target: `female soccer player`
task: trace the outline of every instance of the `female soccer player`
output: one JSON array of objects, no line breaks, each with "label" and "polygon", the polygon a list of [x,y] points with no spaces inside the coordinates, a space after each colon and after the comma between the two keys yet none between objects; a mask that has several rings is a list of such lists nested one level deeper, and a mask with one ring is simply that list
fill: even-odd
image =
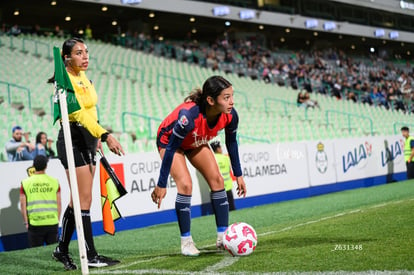
[{"label": "female soccer player", "polygon": [[164,120],[158,129],[157,144],[162,161],[159,179],[156,187],[152,193],[152,201],[160,206],[162,201],[166,194],[166,186],[169,173],[175,180],[178,192],[175,205],[181,236],[181,254],[188,256],[198,256],[200,252],[195,246],[190,233],[191,211],[192,182],[189,171],[186,165],[185,156],[198,171],[203,175],[210,187],[212,204],[215,215],[217,228],[217,240],[216,245],[218,249],[222,249],[222,236],[228,225],[229,208],[224,183],[213,154],[208,145],[208,141],[217,136],[217,132],[224,128],[226,137],[226,145],[231,161],[233,171],[237,181],[239,196],[246,196],[246,188],[242,174],[238,153],[238,147],[236,139],[236,134],[238,123],[238,116],[236,111],[233,107],[233,89],[231,83],[220,76],[212,76],[206,80],[201,90],[197,90],[191,94],[170,114]]},{"label": "female soccer player", "polygon": [[[77,99],[81,107],[81,109],[69,115],[71,134],[78,186],[81,211],[89,267],[99,267],[113,265],[120,262],[98,254],[94,245],[91,223],[90,212],[92,197],[92,186],[96,163],[96,148],[102,149],[102,142],[106,142],[109,149],[113,152],[119,155],[124,154],[123,149],[119,142],[98,123],[96,106],[97,102],[97,94],[91,81],[86,77],[85,73],[89,64],[89,57],[88,48],[82,40],[77,38],[72,38],[65,41],[62,48],[62,56]],[[73,209],[72,198],[62,218],[62,230],[58,245],[52,255],[56,260],[62,262],[66,270],[73,270],[77,268],[68,252],[68,246],[75,228],[75,219]],[[68,166],[62,127],[58,133],[57,146],[57,150],[59,159],[66,170],[69,181]],[[53,76],[48,82],[54,82]]]}]

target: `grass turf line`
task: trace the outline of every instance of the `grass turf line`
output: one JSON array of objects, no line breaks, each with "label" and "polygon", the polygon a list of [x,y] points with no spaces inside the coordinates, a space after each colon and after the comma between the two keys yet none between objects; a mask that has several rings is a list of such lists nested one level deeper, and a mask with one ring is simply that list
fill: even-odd
[{"label": "grass turf line", "polygon": [[[325,195],[321,196],[240,210],[231,213],[231,222],[244,221],[253,225],[259,235],[259,244],[256,252],[251,256],[242,258],[230,266],[214,272],[227,272],[237,274],[241,272],[326,271],[414,270],[414,263],[410,256],[414,241],[410,234],[414,225],[411,213],[414,206],[414,182],[410,181]],[[102,269],[102,273],[109,273],[121,270],[135,274],[141,274],[147,270],[163,270],[167,273],[202,272],[222,261],[228,255],[216,253],[208,247],[215,242],[215,233],[214,218],[211,216],[193,219],[192,234],[199,247],[206,247],[200,257],[188,259],[179,254],[179,237],[178,227],[175,223],[134,230],[119,232],[114,237],[108,236],[95,237],[98,252],[122,260],[122,265]],[[20,251],[0,253],[0,274],[56,274],[62,271],[62,265],[51,260],[51,246]],[[72,241],[71,248],[75,261],[78,263],[77,244]],[[351,250],[352,245],[362,245],[362,250]],[[335,250],[336,245],[344,245],[343,250]],[[61,274],[72,274],[66,271]],[[90,270],[94,273],[99,270]]]}]

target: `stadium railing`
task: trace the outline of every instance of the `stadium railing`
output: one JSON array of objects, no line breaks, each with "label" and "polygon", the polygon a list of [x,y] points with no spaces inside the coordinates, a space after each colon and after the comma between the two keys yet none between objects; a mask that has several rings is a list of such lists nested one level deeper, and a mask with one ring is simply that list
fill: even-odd
[{"label": "stadium railing", "polygon": [[[139,75],[142,82],[144,81],[144,72],[140,69],[136,67],[126,65],[117,63],[112,63],[111,66],[111,70],[112,74],[118,76],[119,78],[124,77],[130,79],[137,80],[139,80],[135,77]],[[136,73],[135,75],[131,75],[131,72],[135,72]],[[116,68],[121,68],[117,70]]]},{"label": "stadium railing", "polygon": [[408,127],[409,126],[413,128],[414,130],[414,123],[410,122],[412,123],[406,123],[399,121],[397,121],[393,123],[394,134],[398,134],[400,130],[401,127],[406,126]]},{"label": "stadium railing", "polygon": [[23,91],[27,93],[28,106],[30,110],[31,108],[31,93],[29,88],[16,84],[0,80],[0,84],[5,85],[7,86],[8,102],[10,104],[12,104],[11,87],[13,87]]},{"label": "stadium railing", "polygon": [[326,125],[333,125],[332,121],[330,121],[330,114],[336,114],[341,116],[345,116],[347,119],[347,130],[348,130],[350,134],[354,128],[355,129],[357,128],[353,127],[352,126],[351,118],[353,117],[359,119],[366,120],[369,122],[370,130],[369,134],[373,136],[375,133],[374,134],[373,120],[369,117],[362,115],[355,114],[346,112],[343,112],[335,110],[327,110],[325,111]]},{"label": "stadium railing", "polygon": [[[301,108],[299,107],[301,106],[296,103],[292,102],[282,99],[272,98],[267,97],[265,98],[264,99],[264,109],[266,113],[272,112],[274,110],[271,110],[269,105],[268,102],[272,102],[270,101],[276,102],[281,104],[283,108],[283,111],[281,115],[284,117],[290,117],[291,115],[289,109],[289,107]],[[302,108],[304,111],[304,120],[309,120],[308,113],[308,108]]]},{"label": "stadium railing", "polygon": [[137,117],[142,118],[146,121],[147,124],[148,134],[147,138],[149,139],[153,138],[152,131],[151,122],[154,121],[161,122],[162,120],[162,119],[141,114],[132,112],[122,112],[121,118],[122,122],[122,132],[126,133],[127,131],[126,127],[125,118],[127,116],[133,116]]}]

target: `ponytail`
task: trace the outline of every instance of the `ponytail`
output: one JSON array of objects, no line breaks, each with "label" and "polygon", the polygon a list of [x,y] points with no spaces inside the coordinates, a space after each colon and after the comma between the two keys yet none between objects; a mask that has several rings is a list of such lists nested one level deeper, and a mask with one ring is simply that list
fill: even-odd
[{"label": "ponytail", "polygon": [[203,92],[202,91],[200,88],[195,88],[184,100],[184,102],[193,102],[197,104],[198,105],[200,105]]},{"label": "ponytail", "polygon": [[198,88],[192,91],[184,100],[184,102],[193,102],[200,107],[200,111],[204,114],[207,106],[207,97],[209,96],[216,100],[223,90],[233,85],[230,82],[224,78],[220,76],[210,76],[204,83],[202,89]]}]

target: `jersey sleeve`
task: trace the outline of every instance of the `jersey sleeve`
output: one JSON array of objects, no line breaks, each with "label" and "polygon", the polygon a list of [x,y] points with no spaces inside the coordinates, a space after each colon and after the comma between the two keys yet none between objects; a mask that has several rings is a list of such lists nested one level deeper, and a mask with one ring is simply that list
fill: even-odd
[{"label": "jersey sleeve", "polygon": [[173,157],[176,151],[181,145],[186,135],[194,129],[194,118],[192,118],[190,112],[184,109],[180,110],[176,124],[174,125],[172,133],[169,139],[169,141],[165,151],[161,166],[159,179],[157,185],[160,187],[165,188],[167,185],[168,176],[171,168]]},{"label": "jersey sleeve", "polygon": [[69,117],[78,122],[89,131],[91,135],[97,138],[100,138],[102,134],[106,133],[108,131],[102,127],[83,107],[82,109],[70,114]]},{"label": "jersey sleeve", "polygon": [[414,139],[410,141],[410,148],[413,149],[414,147]]},{"label": "jersey sleeve", "polygon": [[232,119],[230,123],[226,126],[225,131],[225,141],[227,149],[230,159],[233,172],[236,177],[242,176],[242,172],[240,162],[238,149],[237,138],[237,134],[238,122],[239,120],[238,115],[235,109],[233,108],[231,112],[232,116]]}]

